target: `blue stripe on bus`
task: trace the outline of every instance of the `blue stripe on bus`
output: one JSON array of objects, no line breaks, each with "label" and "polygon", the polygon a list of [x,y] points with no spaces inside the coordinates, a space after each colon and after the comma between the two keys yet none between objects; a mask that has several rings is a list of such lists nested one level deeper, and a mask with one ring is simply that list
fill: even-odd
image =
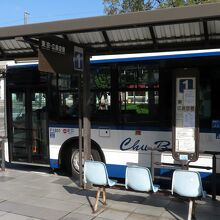
[{"label": "blue stripe on bus", "polygon": [[59,168],[58,159],[50,159],[50,165],[52,169],[54,169]]},{"label": "blue stripe on bus", "polygon": [[[110,164],[106,164],[107,170],[109,177],[114,178],[125,178],[125,174],[127,165],[122,165]],[[155,175],[164,176],[172,178],[173,171],[176,169],[166,168],[156,168],[155,171]],[[212,173],[208,172],[202,172],[200,171],[201,178],[204,179],[209,177],[213,174]]]},{"label": "blue stripe on bus", "polygon": [[64,128],[78,128],[78,125],[76,124],[59,124],[51,123],[47,126],[49,127]]},{"label": "blue stripe on bus", "polygon": [[121,58],[108,59],[92,60],[91,59],[90,64],[100,64],[105,63],[124,62],[141,61],[159,60],[164,59],[175,59],[188,58],[205,57],[216,56],[220,56],[220,52],[204,52],[202,53],[181,54],[172,54],[168,55],[150,56],[139,57]]},{"label": "blue stripe on bus", "polygon": [[[104,129],[121,130],[134,130],[151,131],[171,131],[171,128],[164,128],[156,127],[140,126],[132,126],[110,125],[102,126],[104,125],[92,125],[92,129]],[[49,127],[66,128],[78,128],[78,125],[74,124],[59,124],[51,123],[50,122]]]},{"label": "blue stripe on bus", "polygon": [[110,164],[106,164],[107,170],[109,177],[120,178],[125,178],[126,165],[120,165]]},{"label": "blue stripe on bus", "polygon": [[24,64],[20,65],[14,64],[15,65],[11,65],[7,66],[7,69],[15,69],[30,68],[37,68],[38,66],[38,64]]}]

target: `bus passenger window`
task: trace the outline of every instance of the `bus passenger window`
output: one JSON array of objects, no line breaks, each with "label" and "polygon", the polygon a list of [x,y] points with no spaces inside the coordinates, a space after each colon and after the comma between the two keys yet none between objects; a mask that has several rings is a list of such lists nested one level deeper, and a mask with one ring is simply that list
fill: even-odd
[{"label": "bus passenger window", "polygon": [[128,111],[139,114],[149,114],[148,103],[148,91],[127,91],[125,92],[120,92],[119,98],[120,102],[121,110],[124,111]]},{"label": "bus passenger window", "polygon": [[92,111],[94,114],[100,112],[106,112],[111,110],[111,91],[110,93],[111,85],[111,70],[110,66],[96,66],[92,68],[91,75],[91,87],[92,101],[91,99],[92,105]]},{"label": "bus passenger window", "polygon": [[96,112],[100,110],[110,110],[111,108],[111,93],[108,91],[105,91],[101,92],[92,92],[92,111],[95,112]]},{"label": "bus passenger window", "polygon": [[200,117],[205,119],[206,117],[207,119],[211,117],[211,89],[210,85],[205,85],[201,84],[200,87],[200,109],[199,114],[200,112]]},{"label": "bus passenger window", "polygon": [[127,66],[119,67],[119,84],[121,88],[137,88],[137,76],[138,70],[137,65],[133,65],[131,66]]},{"label": "bus passenger window", "polygon": [[120,110],[123,115],[124,121],[134,121],[139,120],[144,121],[144,119],[149,120],[156,117],[158,113],[159,105],[159,71],[157,67],[137,64],[132,64],[134,65],[129,65],[119,66],[119,102]]},{"label": "bus passenger window", "polygon": [[78,93],[76,92],[64,92],[60,93],[60,105],[59,110],[61,119],[65,119],[69,118],[78,117]]},{"label": "bus passenger window", "polygon": [[149,66],[143,65],[139,67],[138,78],[138,88],[144,88],[142,87],[149,88],[159,88],[159,73],[158,69],[150,67],[152,68],[147,67]]},{"label": "bus passenger window", "polygon": [[97,67],[92,69],[91,74],[91,88],[92,90],[103,89],[110,89],[111,87],[111,71],[110,67],[100,66],[102,67]]},{"label": "bus passenger window", "polygon": [[59,119],[64,120],[72,119],[78,117],[78,113],[79,107],[78,108],[79,102],[78,83],[78,78],[77,74],[73,73],[74,74],[57,74],[57,94],[54,95],[54,103],[58,103],[57,107],[58,117]]},{"label": "bus passenger window", "polygon": [[98,93],[100,94],[96,96],[96,101],[97,109],[102,110],[108,110],[110,109],[111,101],[110,92],[101,92],[103,93]]}]

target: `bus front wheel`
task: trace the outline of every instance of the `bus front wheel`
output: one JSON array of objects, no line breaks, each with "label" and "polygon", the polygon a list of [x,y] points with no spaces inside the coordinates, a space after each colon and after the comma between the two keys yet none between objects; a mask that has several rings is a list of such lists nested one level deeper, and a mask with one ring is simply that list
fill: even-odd
[{"label": "bus front wheel", "polygon": [[[70,160],[70,167],[71,173],[73,177],[78,177],[79,175],[79,149],[75,148],[72,148],[72,150]],[[91,150],[91,154],[92,160],[101,161],[101,157],[99,152],[96,148],[92,148]],[[84,157],[82,154],[82,159],[83,161],[81,162],[84,162]]]}]

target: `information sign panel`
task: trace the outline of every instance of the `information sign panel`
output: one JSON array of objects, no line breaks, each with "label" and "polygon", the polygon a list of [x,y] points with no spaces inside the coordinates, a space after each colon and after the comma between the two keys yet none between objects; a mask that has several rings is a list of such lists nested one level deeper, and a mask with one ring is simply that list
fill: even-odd
[{"label": "information sign panel", "polygon": [[73,60],[74,64],[74,70],[83,71],[84,67],[84,57],[83,48],[81,48],[77,46],[75,46],[74,49],[74,56]]},{"label": "information sign panel", "polygon": [[65,74],[69,74],[73,73],[73,70],[74,66],[72,61],[73,53],[73,47],[72,45],[68,45],[66,42],[61,39],[57,40],[57,39],[45,38],[40,40],[40,43],[38,53],[39,64],[38,67],[40,71],[45,72],[53,73],[55,74],[60,73]]},{"label": "information sign panel", "polygon": [[186,161],[196,161],[198,158],[199,147],[198,140],[199,140],[198,133],[198,88],[198,72],[193,69],[187,69],[187,71],[183,69],[184,70],[179,70],[174,73],[174,86],[173,111],[173,148],[172,152],[175,160]]}]

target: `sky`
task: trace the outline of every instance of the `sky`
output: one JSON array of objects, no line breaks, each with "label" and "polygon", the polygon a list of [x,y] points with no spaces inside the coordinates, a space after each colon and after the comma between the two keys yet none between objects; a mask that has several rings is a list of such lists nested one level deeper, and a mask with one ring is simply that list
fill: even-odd
[{"label": "sky", "polygon": [[7,26],[21,25],[24,24],[24,13],[26,10],[29,14],[28,19],[28,23],[37,23],[51,21],[69,19],[75,18],[90,17],[104,15],[104,8],[102,0],[0,0],[0,7],[1,11],[0,16],[0,27]]}]

